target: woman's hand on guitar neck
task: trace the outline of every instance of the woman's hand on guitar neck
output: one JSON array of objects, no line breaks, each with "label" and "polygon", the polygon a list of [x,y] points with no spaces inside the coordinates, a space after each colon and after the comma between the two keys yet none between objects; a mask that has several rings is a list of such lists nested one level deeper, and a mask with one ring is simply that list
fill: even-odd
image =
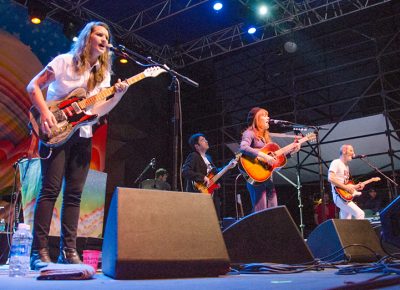
[{"label": "woman's hand on guitar neck", "polygon": [[259,160],[268,164],[272,166],[273,165],[274,165],[277,160],[276,158],[261,151],[259,151],[258,154],[257,159],[259,159]]}]

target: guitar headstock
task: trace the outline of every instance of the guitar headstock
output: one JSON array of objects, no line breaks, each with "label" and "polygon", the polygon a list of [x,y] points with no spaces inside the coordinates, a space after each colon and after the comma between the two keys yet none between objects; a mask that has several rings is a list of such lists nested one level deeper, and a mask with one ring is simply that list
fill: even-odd
[{"label": "guitar headstock", "polygon": [[144,70],[143,73],[146,77],[156,77],[162,73],[166,72],[163,68],[154,66],[155,67],[150,67]]},{"label": "guitar headstock", "polygon": [[310,133],[306,134],[307,141],[311,142],[315,142],[316,140],[316,134],[314,133]]}]

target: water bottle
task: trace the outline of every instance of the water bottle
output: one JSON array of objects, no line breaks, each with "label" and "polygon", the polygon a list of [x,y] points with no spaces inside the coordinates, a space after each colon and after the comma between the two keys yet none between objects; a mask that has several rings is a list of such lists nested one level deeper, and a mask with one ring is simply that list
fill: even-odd
[{"label": "water bottle", "polygon": [[4,218],[1,218],[0,221],[0,233],[5,232],[6,228],[6,223]]},{"label": "water bottle", "polygon": [[[0,221],[0,233],[5,232],[6,228],[6,223],[4,218],[1,218]],[[3,209],[4,211],[4,207],[0,207],[0,217],[2,214]]]},{"label": "water bottle", "polygon": [[30,230],[30,226],[26,224],[21,223],[18,225],[18,229],[13,235],[10,255],[9,268],[9,277],[21,277],[25,276],[29,272],[30,262],[30,256],[31,246],[33,238]]}]

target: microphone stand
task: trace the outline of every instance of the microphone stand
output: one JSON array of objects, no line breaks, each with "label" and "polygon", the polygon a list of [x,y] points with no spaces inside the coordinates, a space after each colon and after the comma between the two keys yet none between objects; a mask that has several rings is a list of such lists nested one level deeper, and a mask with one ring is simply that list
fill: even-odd
[{"label": "microphone stand", "polygon": [[[278,124],[283,127],[287,127],[291,128],[295,131],[303,131],[309,129],[313,129],[316,135],[317,151],[317,156],[319,165],[320,187],[320,191],[322,195],[323,203],[325,203],[324,191],[325,191],[324,185],[321,155],[319,137],[319,130],[329,130],[323,127],[317,126],[310,126],[301,124],[293,123],[289,121],[284,121],[286,122]],[[300,219],[300,230],[303,238],[304,236],[304,231],[305,225],[303,222],[303,207],[301,193],[301,186],[302,188],[300,177],[299,157],[297,157],[296,175],[297,179],[295,183],[278,171],[273,171],[286,180],[290,184],[296,188],[297,192],[298,204]],[[322,215],[324,221],[326,216],[325,208],[323,205],[322,210]]]},{"label": "microphone stand", "polygon": [[374,165],[369,162],[367,157],[361,157],[360,159],[364,162],[370,167],[372,168],[384,177],[386,178],[388,185],[391,183],[396,187],[394,187],[395,191],[395,195],[397,196],[397,192],[396,188],[398,187],[398,184],[392,179],[385,174],[378,168]]},{"label": "microphone stand", "polygon": [[141,180],[143,175],[149,170],[149,168],[154,166],[154,160],[153,158],[150,162],[144,169],[136,179],[135,178],[134,184],[136,184]]},{"label": "microphone stand", "polygon": [[[144,67],[149,66],[157,66],[162,68],[168,72],[172,77],[172,81],[169,89],[173,91],[175,96],[174,103],[174,114],[173,123],[174,127],[173,140],[173,167],[172,186],[172,190],[176,191],[178,188],[178,170],[181,171],[178,167],[178,154],[179,138],[182,126],[180,101],[181,97],[180,90],[180,86],[179,79],[190,85],[197,88],[199,85],[198,83],[183,75],[170,68],[165,64],[161,64],[155,61],[150,57],[146,57],[131,50],[121,45],[118,45],[118,48],[113,50],[116,54],[130,59],[139,65]],[[146,62],[148,64],[143,64],[136,59],[139,59]]]}]

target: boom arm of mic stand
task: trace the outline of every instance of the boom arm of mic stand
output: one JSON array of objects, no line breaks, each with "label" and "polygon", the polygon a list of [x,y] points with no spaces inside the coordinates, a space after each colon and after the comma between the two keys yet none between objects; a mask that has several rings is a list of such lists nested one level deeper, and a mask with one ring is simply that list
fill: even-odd
[{"label": "boom arm of mic stand", "polygon": [[199,83],[196,82],[185,76],[184,76],[181,74],[172,69],[171,69],[166,65],[165,64],[163,65],[158,64],[158,66],[160,66],[166,70],[169,73],[173,76],[179,77],[182,80],[188,84],[194,87],[199,87]]},{"label": "boom arm of mic stand", "polygon": [[[167,71],[167,72],[173,76],[178,77],[185,82],[190,85],[195,87],[199,87],[198,83],[183,75],[170,68],[166,65],[165,64],[161,64],[155,61],[150,57],[146,57],[125,47],[122,48],[124,49],[120,52],[116,52],[117,55],[121,55],[130,59],[136,63],[142,66],[147,66],[152,65],[156,66],[161,67]],[[141,63],[134,58],[133,59],[132,55],[139,59],[148,63],[150,63],[148,65]]]},{"label": "boom arm of mic stand", "polygon": [[359,158],[363,161],[369,166],[375,170],[383,176],[394,185],[397,187],[398,185],[396,182],[382,172],[382,171],[372,164],[367,160],[365,159],[367,158]]},{"label": "boom arm of mic stand", "polygon": [[134,184],[138,184],[136,183],[139,182],[144,174],[145,174],[152,165],[151,161],[140,174],[136,179],[134,182]]}]

